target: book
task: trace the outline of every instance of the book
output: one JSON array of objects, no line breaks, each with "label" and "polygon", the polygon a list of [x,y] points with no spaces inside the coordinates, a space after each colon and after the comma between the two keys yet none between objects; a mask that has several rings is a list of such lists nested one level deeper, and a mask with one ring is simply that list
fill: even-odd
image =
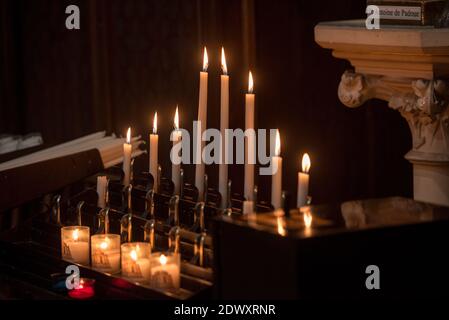
[{"label": "book", "polygon": [[380,19],[380,24],[397,25],[406,25],[429,26],[435,25],[439,19],[443,11],[446,1],[444,0],[367,0],[367,5],[375,5],[379,7]]}]

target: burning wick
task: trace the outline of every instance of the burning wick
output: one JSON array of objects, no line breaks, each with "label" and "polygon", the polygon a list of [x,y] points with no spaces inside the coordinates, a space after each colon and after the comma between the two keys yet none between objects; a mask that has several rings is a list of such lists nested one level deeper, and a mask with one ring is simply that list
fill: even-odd
[{"label": "burning wick", "polygon": [[161,265],[166,265],[167,261],[167,257],[166,256],[162,254],[160,257],[160,261]]},{"label": "burning wick", "polygon": [[72,236],[74,241],[78,241],[79,237],[79,230],[77,229],[76,228],[73,232]]}]

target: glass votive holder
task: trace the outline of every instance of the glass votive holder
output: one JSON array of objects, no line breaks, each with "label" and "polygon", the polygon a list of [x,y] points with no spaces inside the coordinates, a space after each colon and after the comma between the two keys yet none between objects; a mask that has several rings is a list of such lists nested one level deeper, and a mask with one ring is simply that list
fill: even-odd
[{"label": "glass votive holder", "polygon": [[76,263],[87,266],[89,265],[90,239],[90,231],[89,227],[83,226],[68,226],[61,228],[61,245],[62,259],[67,261]]},{"label": "glass votive holder", "polygon": [[122,276],[127,279],[134,282],[141,283],[148,283],[150,279],[150,264],[151,248],[150,243],[144,242],[131,242],[122,244],[121,249]]},{"label": "glass votive holder", "polygon": [[79,286],[69,291],[68,294],[71,298],[81,300],[89,299],[93,297],[94,297],[95,293],[95,281],[94,279],[80,278]]},{"label": "glass votive holder", "polygon": [[176,253],[164,253],[158,252],[151,255],[151,274],[150,283],[151,287],[159,290],[170,291],[176,291],[180,289],[180,281],[181,259],[180,254]]},{"label": "glass votive holder", "polygon": [[120,272],[120,235],[116,234],[98,234],[91,237],[91,254],[92,268],[98,271],[111,274],[115,274]]}]

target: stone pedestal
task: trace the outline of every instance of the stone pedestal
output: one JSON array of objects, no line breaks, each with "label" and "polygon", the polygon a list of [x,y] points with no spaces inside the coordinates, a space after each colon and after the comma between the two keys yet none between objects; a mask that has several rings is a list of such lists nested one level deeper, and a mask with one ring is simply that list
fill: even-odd
[{"label": "stone pedestal", "polygon": [[344,72],[337,92],[342,103],[349,107],[358,107],[371,98],[378,98],[387,101],[390,107],[400,112],[409,124],[413,140],[413,148],[404,156],[414,165],[414,199],[435,204],[449,206],[449,29],[436,29],[432,27],[382,26],[380,30],[366,30],[364,20],[352,20],[320,23],[315,28],[315,41],[324,48],[332,49],[335,57],[349,60],[355,69]]}]

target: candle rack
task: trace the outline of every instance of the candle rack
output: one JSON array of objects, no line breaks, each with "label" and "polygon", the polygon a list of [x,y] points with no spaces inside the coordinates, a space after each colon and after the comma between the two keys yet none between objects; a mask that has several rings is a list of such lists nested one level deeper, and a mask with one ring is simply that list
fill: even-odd
[{"label": "candle rack", "polygon": [[[17,266],[18,271],[22,268],[35,275],[37,280],[53,273],[52,279],[60,279],[65,267],[74,262],[61,260],[61,226],[82,226],[90,228],[90,235],[98,235],[107,233],[120,235],[122,243],[130,240],[150,243],[153,252],[181,253],[181,288],[176,291],[165,291],[156,290],[146,283],[136,283],[118,274],[110,274],[86,265],[78,265],[81,271],[81,276],[96,280],[96,295],[103,298],[108,296],[109,289],[114,292],[114,297],[185,299],[200,297],[210,297],[214,279],[213,272],[214,261],[213,242],[211,231],[214,218],[224,215],[241,215],[244,197],[235,193],[225,201],[227,209],[219,209],[222,200],[219,192],[207,186],[207,177],[205,181],[205,189],[204,202],[198,202],[198,191],[194,185],[185,182],[181,173],[181,186],[179,195],[173,195],[174,186],[172,181],[160,175],[156,180],[147,172],[131,175],[131,186],[122,185],[124,173],[120,167],[116,166],[100,172],[81,181],[66,186],[56,194],[43,197],[34,217],[18,232],[8,234],[5,238],[8,248],[12,252],[21,252],[21,255],[11,254],[11,265]],[[99,208],[96,184],[98,175],[106,175],[108,180],[105,198],[106,208]],[[258,203],[257,210],[263,212],[272,211],[272,207],[264,203]],[[158,183],[158,192],[154,192],[154,180]],[[37,264],[39,270],[33,270]]]}]

